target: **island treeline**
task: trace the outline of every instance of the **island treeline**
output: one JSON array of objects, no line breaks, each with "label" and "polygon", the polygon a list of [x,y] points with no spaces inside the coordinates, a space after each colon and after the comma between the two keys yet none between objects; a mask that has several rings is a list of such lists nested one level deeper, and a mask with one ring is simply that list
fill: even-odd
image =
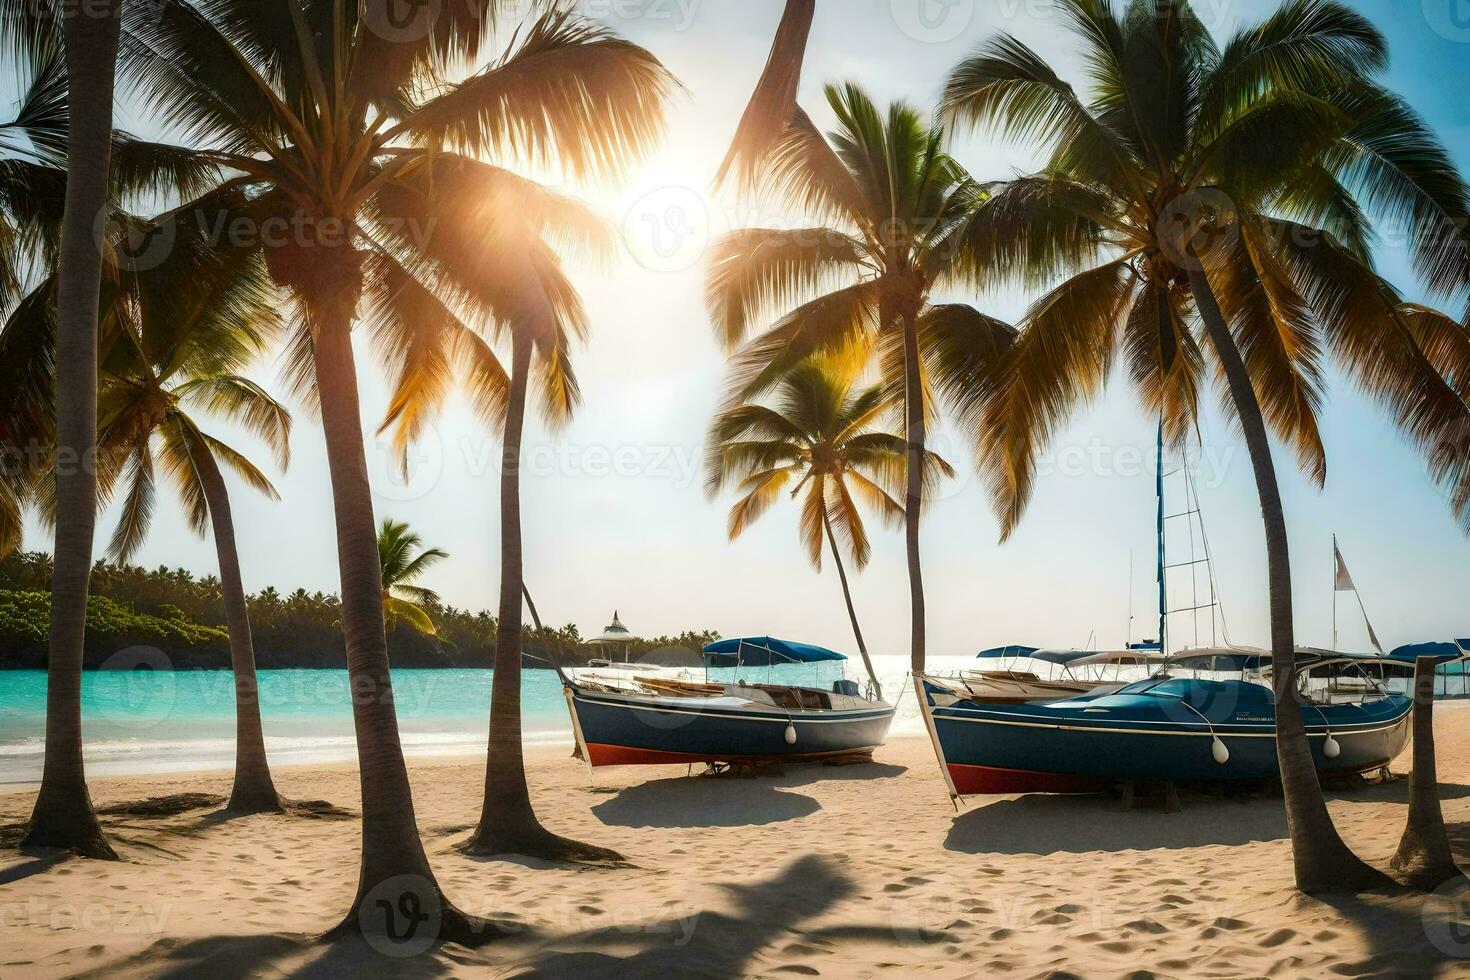
[{"label": "island treeline", "polygon": [[[138,646],[161,650],[175,666],[185,668],[226,668],[230,662],[221,581],[215,575],[195,576],[186,569],[97,562],[92,572],[84,665],[91,670],[107,666],[109,660]],[[285,594],[270,586],[248,597],[259,668],[340,668],[346,657],[337,595],[300,589]],[[0,668],[45,668],[52,562],[48,553],[21,552],[0,559]],[[472,611],[434,602],[428,606],[438,635],[427,635],[406,624],[399,624],[388,635],[389,659],[397,667],[491,667],[496,652],[497,617],[486,611]],[[523,627],[523,666],[549,669],[552,661],[578,666],[605,654],[584,640],[575,623],[556,627]],[[698,649],[720,636],[717,632],[705,630],[631,641],[629,658],[654,663],[696,663]],[[125,656],[113,659],[113,665],[131,666],[137,659]]]}]

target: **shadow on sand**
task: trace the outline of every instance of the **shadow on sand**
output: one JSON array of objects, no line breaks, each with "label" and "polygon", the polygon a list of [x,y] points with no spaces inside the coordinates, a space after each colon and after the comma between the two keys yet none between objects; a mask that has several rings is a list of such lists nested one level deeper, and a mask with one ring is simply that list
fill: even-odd
[{"label": "shadow on sand", "polygon": [[780,773],[745,778],[732,776],[710,777],[695,775],[654,780],[619,789],[611,798],[592,807],[592,812],[606,825],[628,827],[683,828],[767,825],[810,815],[821,809],[819,802],[807,796],[783,790],[825,782],[891,778],[906,772],[905,767],[875,763],[865,763],[845,766],[809,765],[793,766]]},{"label": "shadow on sand", "polygon": [[732,914],[708,911],[630,926],[598,929],[558,937],[553,944],[573,949],[547,949],[528,965],[535,976],[578,978],[668,976],[732,977],[750,973],[754,954],[791,930],[802,931],[803,923],[819,916],[854,892],[854,883],[826,859],[811,854],[792,863],[773,878],[754,884],[728,884],[719,886],[729,894],[735,908]]},{"label": "shadow on sand", "polygon": [[742,826],[770,824],[811,815],[820,809],[820,804],[810,796],[778,790],[776,779],[705,778],[696,776],[656,780],[623,788],[613,797],[592,807],[592,813],[605,825],[627,827],[683,828]]},{"label": "shadow on sand", "polygon": [[395,958],[384,955],[356,936],[326,944],[293,934],[221,935],[182,940],[164,939],[131,956],[102,964],[77,976],[86,980],[139,976],[180,980],[199,976],[215,980],[242,980],[263,976],[302,978],[434,978],[444,976],[499,975],[588,978],[662,976],[738,976],[752,971],[755,954],[785,934],[796,932],[823,945],[855,937],[870,939],[893,935],[888,927],[850,924],[815,930],[805,925],[855,893],[854,883],[827,858],[811,855],[798,859],[771,878],[751,884],[725,884],[717,886],[731,897],[732,911],[670,910],[666,917],[551,935],[529,930],[477,950],[442,945],[415,957]]},{"label": "shadow on sand", "polygon": [[[1041,854],[1185,848],[1213,844],[1229,845],[1286,839],[1287,826],[1280,798],[1194,794],[1186,791],[1183,796],[1183,812],[1172,814],[1143,806],[1124,813],[1117,798],[1110,796],[1068,796],[1037,794],[976,805],[955,817],[945,841],[946,849],[966,853]],[[1347,802],[1408,803],[1408,780],[1395,780],[1387,783],[1359,785],[1328,792],[1329,799]],[[1441,800],[1460,799],[1470,795],[1470,785],[1441,784]],[[1190,810],[1210,809],[1211,820],[1190,820]]]}]

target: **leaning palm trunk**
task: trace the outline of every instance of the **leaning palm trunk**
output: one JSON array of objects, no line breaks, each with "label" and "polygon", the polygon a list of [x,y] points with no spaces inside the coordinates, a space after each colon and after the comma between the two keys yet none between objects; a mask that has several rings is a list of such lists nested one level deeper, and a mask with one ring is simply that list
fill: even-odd
[{"label": "leaning palm trunk", "polygon": [[842,588],[847,610],[853,630],[857,646],[877,697],[882,699],[882,690],[875,671],[860,628],[843,563],[828,513],[824,506],[822,513],[823,524]]},{"label": "leaning palm trunk", "polygon": [[346,288],[326,297],[314,310],[313,351],[334,506],[341,584],[341,609],[360,774],[362,809],[362,846],[358,890],[349,914],[333,932],[361,932],[380,942],[412,944],[429,928],[438,940],[468,943],[487,939],[486,924],[455,909],[443,895],[429,865],[417,828],[410,786],[400,742],[386,647],[381,575],[350,333],[356,297],[354,289]]},{"label": "leaning palm trunk", "polygon": [[190,456],[201,483],[208,509],[216,548],[234,680],[237,731],[234,783],[226,809],[236,813],[280,812],[284,807],[273,783],[264,744],[252,634],[241,573],[228,491],[219,467],[208,446],[190,443]]},{"label": "leaning palm trunk", "polygon": [[68,848],[90,857],[116,859],[91,804],[82,764],[81,683],[88,594],[96,513],[96,440],[99,308],[101,252],[95,228],[107,204],[115,71],[121,0],[100,0],[86,9],[70,8],[65,20],[66,54],[70,92],[68,167],[58,280],[58,323],[56,343],[56,521],[49,638],[45,757],[42,782],[24,844]]},{"label": "leaning palm trunk", "polygon": [[911,597],[911,670],[917,674],[924,672],[926,639],[925,602],[922,578],[919,534],[922,497],[923,463],[925,456],[926,430],[919,359],[916,305],[906,305],[901,312],[904,334],[904,380],[906,434],[908,449],[906,472],[905,525],[906,550]]},{"label": "leaning palm trunk", "polygon": [[1292,595],[1288,541],[1283,507],[1262,412],[1247,371],[1204,270],[1192,265],[1189,271],[1190,286],[1202,320],[1224,374],[1242,429],[1254,471],[1265,528],[1268,570],[1277,756],[1292,848],[1297,888],[1308,894],[1355,890],[1382,885],[1387,879],[1356,857],[1338,835],[1324,800],[1303,722],[1297,691]]},{"label": "leaning palm trunk", "polygon": [[1413,739],[1413,767],[1410,775],[1408,819],[1403,836],[1390,865],[1410,885],[1430,891],[1461,876],[1449,845],[1438,792],[1433,723],[1435,659],[1422,657],[1417,659],[1414,678]]},{"label": "leaning palm trunk", "polygon": [[521,726],[521,657],[523,581],[523,553],[520,515],[519,468],[532,350],[531,340],[518,335],[513,341],[511,381],[504,432],[501,483],[501,537],[502,565],[484,797],[479,825],[464,848],[467,853],[478,855],[514,853],[556,860],[622,861],[616,852],[560,837],[542,828],[531,805],[525,772]]}]

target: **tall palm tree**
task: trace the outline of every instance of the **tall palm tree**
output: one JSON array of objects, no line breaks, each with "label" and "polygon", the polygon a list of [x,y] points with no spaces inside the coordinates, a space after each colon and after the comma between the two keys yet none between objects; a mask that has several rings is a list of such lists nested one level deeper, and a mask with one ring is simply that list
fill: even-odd
[{"label": "tall palm tree", "polygon": [[[925,620],[919,541],[926,432],[935,394],[949,400],[986,385],[994,367],[1014,336],[1013,328],[966,305],[937,303],[930,298],[935,290],[974,282],[974,267],[956,239],[984,198],[982,188],[942,149],[943,131],[926,125],[916,110],[898,102],[884,115],[855,84],[827,88],[828,99],[839,128],[825,140],[802,112],[762,167],[767,190],[814,221],[814,227],[795,229],[747,229],[732,233],[715,246],[707,288],[708,302],[717,333],[733,354],[730,393],[735,404],[762,392],[809,355],[846,351],[877,352],[885,393],[902,406],[909,461],[903,505],[912,612],[911,659],[914,672],[924,670]],[[751,329],[772,311],[781,313],[776,322],[752,338]]]},{"label": "tall palm tree", "polygon": [[[70,95],[67,129],[67,172],[64,213],[59,240],[55,394],[57,460],[91,461],[96,451],[98,318],[103,256],[94,229],[108,202],[114,83],[121,0],[102,0],[85,8],[69,4],[63,20]],[[83,768],[80,695],[87,598],[96,515],[97,481],[90,464],[55,466],[57,511],[48,656],[46,731],[43,775],[25,844],[71,848],[87,856],[116,859],[91,805]]]},{"label": "tall palm tree", "polygon": [[982,417],[980,455],[1006,535],[1015,527],[1033,486],[1037,451],[1077,405],[1099,390],[1115,360],[1123,359],[1145,403],[1177,440],[1191,427],[1209,371],[1218,371],[1250,452],[1265,523],[1277,711],[1277,746],[1298,884],[1305,891],[1349,888],[1383,879],[1352,855],[1336,833],[1323,800],[1297,702],[1290,572],[1285,522],[1268,431],[1292,447],[1305,471],[1320,484],[1327,466],[1316,422],[1328,356],[1376,399],[1426,452],[1469,523],[1470,461],[1447,450],[1444,435],[1465,422],[1466,405],[1426,357],[1392,287],[1372,271],[1370,211],[1407,233],[1415,265],[1430,288],[1447,295],[1470,281],[1462,222],[1467,192],[1443,148],[1407,105],[1372,80],[1387,58],[1382,36],[1358,14],[1328,0],[1293,0],[1219,49],[1184,0],[1134,0],[1121,14],[1106,0],[1058,0],[1056,7],[1082,41],[1094,93],[1087,102],[1031,49],[1008,35],[990,41],[952,72],[941,108],[948,119],[1018,138],[1041,138],[1054,147],[1044,172],[999,185],[966,233],[966,247],[992,275],[1052,287],[1030,310],[1000,384],[969,399],[963,410]]},{"label": "tall palm tree", "polygon": [[234,676],[237,730],[234,780],[227,810],[240,814],[282,810],[282,804],[271,777],[263,737],[253,643],[225,469],[270,499],[280,499],[269,479],[246,456],[203,429],[194,413],[200,409],[260,436],[284,469],[289,460],[290,414],[257,384],[237,372],[262,353],[278,331],[269,282],[259,253],[253,249],[207,264],[192,260],[193,249],[176,247],[162,271],[138,274],[161,282],[108,309],[115,336],[103,365],[100,395],[99,465],[110,470],[103,483],[126,485],[121,514],[108,554],[121,564],[133,557],[147,535],[154,510],[156,472],[174,485],[191,528],[200,535],[213,531]]},{"label": "tall palm tree", "polygon": [[[888,490],[903,485],[908,451],[905,437],[878,430],[879,417],[890,411],[881,386],[854,389],[853,372],[829,363],[811,362],[797,366],[776,385],[775,405],[746,404],[723,411],[713,423],[708,455],[706,489],[712,496],[732,484],[742,496],[729,510],[728,533],[732,541],[759,518],[789,486],[792,500],[804,492],[799,531],[810,562],[820,571],[824,540],[836,567],[856,642],[876,694],[883,696],[855,611],[838,541],[839,531],[856,567],[861,570],[871,558],[869,539],[858,501],[864,502],[886,522],[897,526],[903,523],[903,508]],[[926,481],[954,476],[950,465],[934,452],[926,452]]]},{"label": "tall palm tree", "polygon": [[[483,926],[442,898],[419,837],[398,731],[386,650],[382,585],[351,338],[361,308],[374,329],[373,344],[399,379],[393,414],[405,445],[421,425],[421,406],[440,396],[459,368],[482,412],[498,419],[505,410],[509,379],[476,327],[516,316],[539,283],[544,254],[513,252],[504,228],[555,225],[562,199],[477,155],[557,166],[575,176],[610,176],[654,143],[671,79],[649,53],[566,11],[555,9],[525,24],[506,51],[491,57],[489,33],[500,3],[485,0],[435,6],[401,29],[383,20],[381,7],[316,0],[246,6],[226,0],[161,0],[128,14],[123,63],[152,94],[151,108],[188,130],[207,156],[235,174],[225,186],[245,187],[273,277],[290,295],[300,326],[290,349],[293,378],[320,404],[335,511],[344,627],[362,785],[362,859],[357,896],[341,927],[392,941],[394,925],[379,907],[436,909],[439,940],[483,941]],[[460,73],[486,56],[484,68]]]},{"label": "tall palm tree", "polygon": [[[479,824],[464,848],[468,854],[487,855],[516,852],[556,860],[601,861],[621,860],[617,852],[555,835],[540,824],[531,803],[525,773],[521,731],[522,604],[531,600],[525,585],[520,500],[520,462],[529,384],[534,370],[540,382],[542,416],[553,427],[569,419],[579,400],[579,388],[568,358],[572,338],[585,338],[588,327],[579,296],[560,274],[555,255],[544,240],[544,229],[526,226],[518,253],[542,257],[528,273],[540,285],[506,324],[511,350],[510,382],[503,423],[500,493],[501,571],[485,791]],[[604,252],[610,243],[594,231],[600,227],[588,212],[580,226],[584,234],[583,245]]]},{"label": "tall palm tree", "polygon": [[423,606],[437,604],[440,598],[434,591],[415,583],[428,570],[448,557],[448,553],[438,548],[423,549],[420,535],[411,531],[407,523],[384,518],[379,528],[377,541],[383,587],[383,602],[388,631],[392,630],[397,620],[401,619],[420,632],[430,635],[437,633],[434,624]]},{"label": "tall palm tree", "polygon": [[[164,236],[173,246],[145,268],[129,268],[120,260],[109,264],[102,283],[99,385],[100,424],[95,469],[100,500],[108,500],[121,483],[127,486],[120,522],[111,542],[110,556],[123,563],[139,548],[151,524],[159,465],[179,490],[191,524],[201,535],[213,524],[235,678],[238,728],[236,775],[229,808],[237,813],[281,809],[267,767],[259,715],[254,657],[227,492],[220,469],[221,462],[268,495],[276,495],[268,479],[235,450],[201,431],[189,409],[200,408],[229,416],[234,422],[265,437],[285,465],[290,415],[258,387],[237,373],[266,350],[279,331],[269,281],[258,249],[214,247],[197,229],[218,215],[185,208],[144,222],[115,207],[106,246],[116,248],[118,238]],[[49,353],[57,333],[56,277],[48,277],[15,306],[0,333],[0,350],[30,355],[9,367],[22,392],[35,389],[56,367]],[[33,409],[17,411],[9,404],[0,415],[32,445],[47,447],[42,460],[56,459],[54,420],[40,416],[50,410],[50,400],[37,399]],[[57,484],[48,465],[37,465],[20,497],[52,524],[58,520]],[[183,585],[193,584],[190,573],[182,569],[163,572]]]},{"label": "tall palm tree", "polygon": [[[96,216],[129,197],[196,193],[213,169],[182,148],[141,140],[110,127],[118,3],[101,3],[82,10],[55,4],[0,3],[0,41],[23,74],[23,91],[14,115],[0,130],[0,305],[9,314],[28,302],[47,307],[48,315],[22,318],[31,329],[7,330],[0,338],[0,387],[8,394],[0,413],[0,441],[20,464],[0,470],[0,555],[20,545],[20,516],[38,482],[49,481],[52,501],[65,497],[56,541],[64,544],[52,613],[62,628],[50,634],[56,656],[48,661],[48,763],[27,840],[37,844],[54,844],[99,857],[115,857],[103,838],[86,793],[80,750],[80,667],[98,475],[87,467],[56,467],[57,459],[91,459],[78,451],[95,442],[96,350],[108,342],[96,312],[122,277],[117,264],[100,262]],[[112,251],[122,224],[108,220],[107,248]],[[51,282],[52,289],[24,294],[38,276]],[[79,391],[73,382],[92,364],[93,379]],[[92,180],[102,179],[101,204],[94,207]],[[64,297],[63,331],[54,308],[58,294]],[[55,289],[59,265],[67,288]],[[106,122],[109,130],[100,136],[93,130]],[[87,287],[95,271],[99,285]],[[81,74],[68,75],[80,62]]]}]

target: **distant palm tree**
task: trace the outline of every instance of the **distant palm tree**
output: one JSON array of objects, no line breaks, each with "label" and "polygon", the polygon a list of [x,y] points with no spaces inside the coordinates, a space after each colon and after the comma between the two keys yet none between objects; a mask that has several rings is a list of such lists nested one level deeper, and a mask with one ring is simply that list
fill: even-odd
[{"label": "distant palm tree", "polygon": [[[813,228],[737,230],[716,245],[706,292],[715,328],[732,355],[731,401],[742,402],[775,384],[792,367],[814,354],[876,352],[885,393],[902,406],[909,457],[904,508],[911,604],[911,663],[916,674],[924,669],[925,619],[919,540],[926,431],[935,395],[951,400],[987,387],[996,364],[1014,336],[1013,328],[966,305],[933,303],[933,290],[974,282],[974,268],[955,240],[985,197],[981,188],[943,149],[943,131],[926,125],[917,111],[899,102],[883,114],[855,84],[826,89],[838,126],[828,142],[802,113],[763,166],[765,186],[782,201],[817,222]],[[775,324],[748,340],[748,335],[769,311],[780,314]]]},{"label": "distant palm tree", "polygon": [[[511,4],[482,0],[424,7],[408,25],[384,23],[381,4],[266,4],[161,0],[128,7],[124,64],[149,91],[148,108],[190,127],[206,155],[239,174],[226,185],[249,189],[249,224],[261,230],[272,275],[290,296],[300,327],[288,353],[293,379],[320,404],[336,519],[342,614],[362,776],[362,866],[353,906],[339,928],[392,940],[391,923],[365,899],[385,882],[394,883],[393,903],[439,909],[439,941],[484,942],[490,932],[443,898],[419,836],[391,691],[379,564],[351,335],[361,312],[398,383],[390,413],[405,446],[458,372],[487,418],[503,417],[511,383],[484,337],[537,305],[560,281],[547,248],[525,250],[522,228],[550,229],[575,246],[580,237],[562,221],[564,198],[479,156],[556,167],[574,176],[612,176],[656,141],[671,78],[649,53],[559,6],[529,21],[502,55],[488,50],[497,12]],[[490,54],[482,70],[456,74]]]},{"label": "distant palm tree", "polygon": [[421,537],[410,530],[406,523],[384,518],[378,532],[378,548],[383,586],[383,598],[387,627],[390,632],[400,618],[422,633],[434,635],[437,629],[423,605],[438,605],[439,597],[434,591],[416,584],[417,580],[432,567],[448,557],[448,553],[438,548],[423,549]]},{"label": "distant palm tree", "polygon": [[[813,362],[797,366],[777,384],[774,405],[748,404],[722,411],[713,424],[708,455],[706,488],[712,495],[732,485],[742,496],[729,511],[728,534],[733,541],[768,509],[789,486],[792,499],[805,492],[799,529],[809,560],[820,571],[824,539],[835,563],[859,652],[878,696],[883,695],[856,615],[838,542],[839,531],[858,570],[867,565],[871,546],[858,501],[870,506],[886,522],[900,527],[905,512],[888,488],[903,486],[908,447],[903,436],[877,430],[879,418],[890,410],[879,385],[855,391],[851,372],[831,364]],[[950,465],[934,452],[926,452],[926,481],[954,475]]]},{"label": "distant palm tree", "polygon": [[1465,424],[1467,405],[1426,357],[1391,285],[1372,272],[1370,210],[1407,235],[1414,264],[1432,290],[1448,295],[1470,283],[1464,221],[1470,199],[1444,148],[1403,101],[1372,82],[1388,57],[1382,36],[1369,22],[1337,2],[1293,0],[1219,49],[1186,2],[1133,2],[1122,15],[1101,0],[1059,0],[1057,8],[1081,40],[1096,94],[1086,103],[1039,55],[1013,37],[999,36],[953,70],[942,111],[955,122],[1053,145],[1045,171],[999,185],[966,233],[965,247],[990,274],[1050,288],[1032,307],[998,386],[975,394],[964,409],[982,415],[980,455],[1007,536],[1031,495],[1039,450],[1075,408],[1098,392],[1115,361],[1123,359],[1147,407],[1177,441],[1193,426],[1200,391],[1218,371],[1249,448],[1265,523],[1279,760],[1299,887],[1306,892],[1358,887],[1384,880],[1351,853],[1334,829],[1320,789],[1297,700],[1288,535],[1267,431],[1292,447],[1307,475],[1322,483],[1327,465],[1316,421],[1329,355],[1424,449],[1462,519],[1470,526],[1470,459],[1446,437]]}]

